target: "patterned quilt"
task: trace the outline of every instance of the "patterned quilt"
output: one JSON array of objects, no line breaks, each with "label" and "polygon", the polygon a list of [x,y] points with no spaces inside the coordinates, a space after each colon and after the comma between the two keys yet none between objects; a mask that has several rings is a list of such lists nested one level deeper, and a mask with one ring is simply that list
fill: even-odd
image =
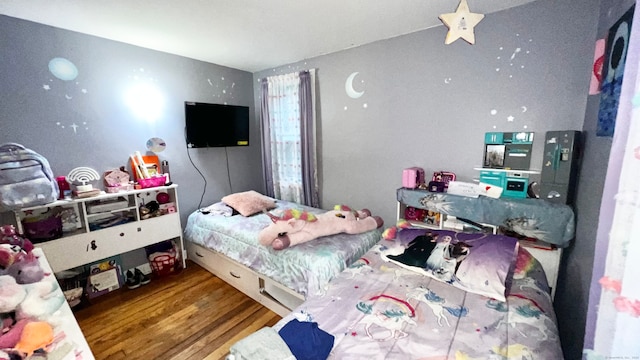
[{"label": "patterned quilt", "polygon": [[[184,235],[186,240],[219,252],[259,273],[272,279],[305,296],[323,294],[328,282],[372,247],[381,238],[381,230],[379,229],[356,235],[340,234],[324,237],[283,250],[277,251],[258,243],[258,233],[272,222],[265,213],[246,217],[239,215],[229,216],[206,214],[197,211],[189,215]],[[274,212],[290,209],[298,209],[318,214],[325,211],[278,199]]]},{"label": "patterned quilt", "polygon": [[540,264],[525,249],[519,248],[512,278],[505,302],[465,291],[388,261],[384,255],[394,242],[382,240],[332,281],[327,292],[320,296],[313,296],[274,326],[276,331],[294,319],[316,322],[319,328],[335,337],[330,359],[422,359],[439,360],[450,359],[461,360],[484,359],[563,359],[554,312],[544,272]]}]

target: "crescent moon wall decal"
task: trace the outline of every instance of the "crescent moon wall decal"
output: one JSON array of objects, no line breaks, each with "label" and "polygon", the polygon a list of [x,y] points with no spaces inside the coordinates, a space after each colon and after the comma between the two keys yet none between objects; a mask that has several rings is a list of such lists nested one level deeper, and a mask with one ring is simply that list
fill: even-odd
[{"label": "crescent moon wall decal", "polygon": [[355,77],[359,74],[359,72],[355,72],[351,74],[350,74],[345,83],[345,89],[348,96],[354,99],[360,98],[364,93],[364,91],[358,92],[353,88],[353,81]]}]

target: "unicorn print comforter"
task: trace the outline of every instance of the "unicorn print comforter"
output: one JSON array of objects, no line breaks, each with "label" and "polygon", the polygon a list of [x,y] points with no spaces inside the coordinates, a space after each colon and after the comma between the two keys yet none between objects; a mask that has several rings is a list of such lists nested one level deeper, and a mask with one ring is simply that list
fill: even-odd
[{"label": "unicorn print comforter", "polygon": [[313,296],[274,326],[276,331],[295,318],[318,323],[319,328],[335,337],[329,359],[413,359],[436,360],[509,359],[563,359],[555,316],[544,273],[541,266],[525,249],[519,248],[514,272],[505,301],[500,301],[463,290],[387,261],[383,255],[388,248],[390,241],[382,240],[332,281],[327,292],[321,296]]}]

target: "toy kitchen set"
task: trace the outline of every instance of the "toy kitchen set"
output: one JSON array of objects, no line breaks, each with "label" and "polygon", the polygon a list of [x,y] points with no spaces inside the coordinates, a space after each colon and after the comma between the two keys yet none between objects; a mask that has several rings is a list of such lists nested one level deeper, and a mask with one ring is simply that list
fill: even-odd
[{"label": "toy kitchen set", "polygon": [[[534,132],[489,132],[485,134],[483,167],[476,169],[480,171],[480,182],[503,188],[502,197],[519,198],[531,197],[544,199],[548,201],[568,204],[572,203],[577,173],[579,159],[580,131],[548,131],[545,135],[545,140],[542,171],[530,170],[531,157],[534,138]],[[540,175],[540,185],[535,181],[530,181],[530,175]]]}]

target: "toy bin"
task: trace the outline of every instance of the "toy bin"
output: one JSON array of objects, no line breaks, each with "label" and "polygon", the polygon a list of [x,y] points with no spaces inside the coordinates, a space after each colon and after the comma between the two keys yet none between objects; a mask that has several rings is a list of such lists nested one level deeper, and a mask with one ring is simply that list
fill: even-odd
[{"label": "toy bin", "polygon": [[175,252],[171,251],[170,252],[156,253],[150,255],[149,260],[153,273],[157,276],[165,276],[170,274],[174,272],[176,260]]},{"label": "toy bin", "polygon": [[30,240],[33,244],[61,238],[63,233],[62,220],[59,216],[53,216],[45,217],[45,214],[34,218],[29,218],[22,220],[22,224],[24,231],[24,236]]},{"label": "toy bin", "polygon": [[142,178],[138,179],[138,182],[141,188],[148,188],[157,187],[165,185],[166,181],[166,177],[167,176],[163,175],[162,176],[158,176],[149,178]]}]

